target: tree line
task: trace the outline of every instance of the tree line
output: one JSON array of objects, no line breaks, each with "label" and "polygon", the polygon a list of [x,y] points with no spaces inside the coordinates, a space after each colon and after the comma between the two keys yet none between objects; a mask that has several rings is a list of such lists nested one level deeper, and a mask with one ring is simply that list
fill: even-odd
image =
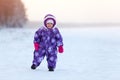
[{"label": "tree line", "polygon": [[24,5],[21,0],[0,0],[0,26],[13,27],[22,27],[26,22],[27,21],[26,12]]}]

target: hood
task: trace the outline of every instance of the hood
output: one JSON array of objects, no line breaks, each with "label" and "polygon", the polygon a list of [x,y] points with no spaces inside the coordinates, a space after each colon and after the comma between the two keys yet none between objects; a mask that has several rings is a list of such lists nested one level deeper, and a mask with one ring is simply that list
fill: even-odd
[{"label": "hood", "polygon": [[52,20],[53,22],[53,28],[56,24],[56,21],[55,16],[54,16],[51,14],[47,14],[44,18],[44,24],[46,28],[46,24],[48,20]]}]

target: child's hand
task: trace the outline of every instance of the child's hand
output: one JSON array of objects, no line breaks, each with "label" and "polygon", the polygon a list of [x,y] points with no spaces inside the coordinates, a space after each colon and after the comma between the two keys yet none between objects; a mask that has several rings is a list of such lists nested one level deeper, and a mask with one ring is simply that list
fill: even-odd
[{"label": "child's hand", "polygon": [[63,53],[64,51],[63,46],[59,46],[58,49],[59,53]]},{"label": "child's hand", "polygon": [[37,52],[39,48],[39,44],[38,43],[34,43],[34,47]]}]

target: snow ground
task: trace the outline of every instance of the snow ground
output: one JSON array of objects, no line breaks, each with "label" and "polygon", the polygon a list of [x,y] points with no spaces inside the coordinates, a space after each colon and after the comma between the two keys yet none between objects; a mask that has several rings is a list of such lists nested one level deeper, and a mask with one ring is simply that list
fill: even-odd
[{"label": "snow ground", "polygon": [[46,60],[44,58],[44,60],[40,66],[35,70],[31,70],[30,67],[32,62],[33,56],[33,39],[34,33],[37,29],[24,28],[20,29],[21,28],[11,29],[0,29],[0,76],[0,80],[120,80],[120,31],[120,27],[100,28],[101,27],[95,28],[91,27],[93,28],[60,28],[61,34],[63,35],[65,52],[63,53],[65,54],[58,54],[58,61],[56,69],[54,72],[48,72]]}]

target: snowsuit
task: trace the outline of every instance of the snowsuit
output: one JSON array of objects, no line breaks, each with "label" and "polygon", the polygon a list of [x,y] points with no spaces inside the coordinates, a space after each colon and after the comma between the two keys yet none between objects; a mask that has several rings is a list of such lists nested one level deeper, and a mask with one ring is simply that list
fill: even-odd
[{"label": "snowsuit", "polygon": [[51,67],[54,69],[56,67],[57,55],[57,47],[61,46],[62,44],[63,46],[62,37],[58,29],[59,28],[54,27],[51,29],[46,28],[46,26],[44,26],[42,27],[38,30],[36,32],[34,38],[34,43],[39,43],[39,48],[37,52],[35,49],[34,53],[34,57],[33,64],[36,64],[34,65],[39,66],[41,62],[44,58],[46,55],[48,66],[48,68]]}]

